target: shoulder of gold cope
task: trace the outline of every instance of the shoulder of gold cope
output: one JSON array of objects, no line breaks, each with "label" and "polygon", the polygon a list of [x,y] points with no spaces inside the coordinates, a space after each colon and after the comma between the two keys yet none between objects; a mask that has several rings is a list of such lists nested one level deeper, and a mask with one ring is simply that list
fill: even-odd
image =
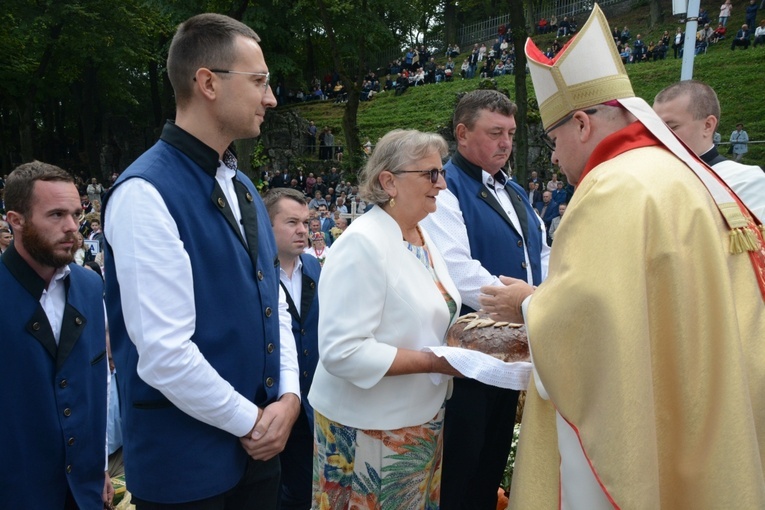
[{"label": "shoulder of gold cope", "polygon": [[524,325],[501,321],[495,321],[489,318],[482,318],[476,313],[470,313],[463,316],[459,317],[455,324],[462,323],[467,323],[463,330],[464,331],[475,328],[479,328],[492,327],[499,328],[503,327],[518,328],[522,327]]}]

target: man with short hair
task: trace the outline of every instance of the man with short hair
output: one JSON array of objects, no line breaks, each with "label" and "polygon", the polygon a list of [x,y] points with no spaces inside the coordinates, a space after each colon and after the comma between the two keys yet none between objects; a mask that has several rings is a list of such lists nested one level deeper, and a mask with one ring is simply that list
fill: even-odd
[{"label": "man with short hair", "polygon": [[9,228],[0,225],[0,254],[4,253],[9,248],[11,243],[12,243],[13,237]]},{"label": "man with short hair", "polygon": [[6,390],[0,393],[0,405],[8,411],[0,422],[0,431],[7,440],[0,445],[0,500],[4,508],[25,509],[96,509],[111,501],[113,490],[106,469],[106,417],[108,368],[107,364],[102,281],[96,274],[73,263],[81,204],[73,178],[62,169],[39,161],[19,165],[8,177],[5,189],[7,217],[15,236],[15,242],[4,251],[0,260],[0,327],[3,353],[0,357],[0,382]]},{"label": "man with short hair", "polygon": [[529,180],[528,187],[528,197],[529,203],[534,204],[539,203],[542,199],[542,195],[539,189],[539,182],[534,180]]},{"label": "man with short hair", "polygon": [[740,46],[745,49],[749,49],[750,41],[750,33],[749,28],[747,24],[743,24],[741,28],[737,32],[735,37],[731,43],[731,50],[735,50],[736,47]]},{"label": "man with short hair", "polygon": [[285,292],[292,321],[292,329],[298,353],[302,409],[293,427],[286,445],[280,456],[282,475],[280,495],[280,510],[307,510],[311,505],[313,446],[313,409],[306,399],[318,361],[318,328],[319,306],[317,288],[321,267],[317,258],[302,254],[308,243],[307,239],[309,211],[303,194],[289,189],[270,190],[264,200],[272,225],[277,246],[280,266],[280,284]]},{"label": "man with short hair", "polygon": [[721,109],[718,98],[714,90],[706,84],[696,80],[686,80],[670,85],[658,93],[654,100],[653,109],[686,145],[708,165],[712,167],[717,175],[725,181],[757,218],[765,221],[765,174],[760,167],[741,164],[727,159],[718,153],[713,140],[719,122]]},{"label": "man with short hair", "polygon": [[547,229],[549,229],[553,219],[558,216],[558,204],[552,200],[552,192],[548,190],[545,190],[542,195],[542,201],[535,204],[535,209],[543,220]]},{"label": "man with short hair", "polygon": [[483,287],[481,304],[493,319],[525,323],[533,362],[510,498],[510,509],[715,508],[765,508],[765,414],[761,403],[765,400],[765,242],[758,223],[730,190],[678,140],[645,101],[636,97],[608,29],[608,22],[596,3],[591,16],[575,40],[551,62],[529,39],[525,49],[552,160],[577,188],[566,211],[564,227],[556,233],[547,279],[536,289],[521,280],[505,279],[505,293],[498,298],[497,287]]},{"label": "man with short hair", "polygon": [[550,227],[548,230],[548,235],[550,244],[552,244],[555,234],[555,233],[559,227],[561,221],[567,207],[567,203],[562,203],[558,205],[558,216],[553,219]]},{"label": "man with short hair", "polygon": [[[545,240],[544,226],[528,201],[522,188],[510,180],[503,169],[511,155],[515,126],[516,105],[506,96],[493,90],[478,90],[466,94],[456,106],[453,122],[457,151],[445,166],[447,188],[437,196],[437,211],[421,221],[446,261],[448,269],[458,288],[463,301],[462,314],[479,310],[479,288],[484,285],[502,286],[499,275],[511,275],[538,286],[544,278],[549,250]],[[487,510],[497,508],[497,492],[506,464],[512,438],[511,427],[515,420],[518,392],[487,385],[471,379],[455,379],[453,394],[446,404],[441,502],[441,510]]]},{"label": "man with short hair", "polygon": [[331,236],[329,235],[331,228],[335,227],[335,222],[330,216],[327,205],[321,203],[318,208],[319,218],[320,223],[321,231],[325,233],[325,238],[327,238],[327,246],[330,247],[332,242]]},{"label": "man with short hair", "polygon": [[90,219],[90,225],[91,231],[88,235],[87,239],[93,241],[98,241],[98,252],[100,253],[103,249],[104,234],[101,229],[101,224],[96,213],[92,213],[94,217]]},{"label": "man with short hair", "polygon": [[107,287],[106,298],[113,352],[121,385],[126,480],[138,510],[189,508],[239,509],[243,508],[276,509],[280,471],[278,457],[300,412],[300,389],[294,339],[286,300],[280,288],[277,249],[266,210],[252,181],[236,168],[236,158],[229,148],[234,140],[257,137],[267,109],[277,104],[268,82],[270,77],[257,34],[245,25],[222,14],[200,14],[181,23],[170,45],[167,66],[177,103],[176,121],[166,123],[159,141],[123,172],[104,201]]},{"label": "man with short hair", "polygon": [[339,216],[336,221],[336,228],[332,231],[333,242],[337,240],[337,239],[348,227],[348,222],[347,218],[343,216]]}]

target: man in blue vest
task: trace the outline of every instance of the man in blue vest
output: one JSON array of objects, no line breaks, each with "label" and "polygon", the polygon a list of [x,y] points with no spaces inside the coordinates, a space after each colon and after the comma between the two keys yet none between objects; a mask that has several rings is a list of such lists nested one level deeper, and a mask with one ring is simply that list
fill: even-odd
[{"label": "man in blue vest", "polygon": [[250,179],[236,169],[236,158],[229,149],[233,140],[258,136],[267,109],[276,105],[258,36],[248,26],[220,14],[196,15],[180,25],[170,46],[167,65],[177,104],[176,121],[166,123],[160,140],[121,175],[104,201],[106,249],[106,297],[112,348],[120,379],[120,396],[124,429],[123,446],[127,484],[138,510],[171,508],[276,509],[280,471],[278,456],[300,411],[298,368],[286,300],[280,290],[277,251],[267,212]]},{"label": "man in blue vest", "polygon": [[280,457],[282,468],[282,479],[280,497],[281,510],[306,510],[311,507],[313,450],[313,409],[308,402],[307,397],[318,361],[318,329],[319,305],[317,289],[321,266],[315,256],[303,255],[303,251],[308,245],[308,224],[309,212],[304,194],[295,190],[283,188],[269,191],[264,200],[271,221],[278,250],[280,266],[280,284],[285,291],[292,322],[292,329],[298,352],[302,410],[293,428],[286,446]]},{"label": "man in blue vest", "polygon": [[[438,210],[421,222],[441,252],[462,297],[462,314],[481,308],[478,299],[481,285],[502,285],[498,276],[513,275],[534,285],[540,284],[545,275],[549,253],[544,226],[528,201],[526,192],[502,171],[511,154],[516,125],[514,117],[516,106],[504,94],[489,90],[477,90],[464,96],[456,108],[453,121],[457,151],[445,166],[447,187],[437,198]],[[441,503],[441,510],[487,510],[496,508],[497,494],[510,448],[518,396],[518,392],[489,386],[470,379],[455,379],[453,395],[446,405]]]},{"label": "man in blue vest", "polygon": [[80,198],[72,177],[66,171],[52,165],[36,161],[19,166],[8,177],[5,190],[8,223],[13,227],[15,240],[0,258],[0,327],[2,342],[0,361],[0,382],[5,390],[0,395],[0,406],[7,411],[0,422],[0,434],[5,438],[0,447],[0,507],[19,509],[77,509],[100,508],[113,497],[111,482],[106,474],[106,416],[108,375],[102,281],[95,273],[72,263],[81,210]]}]

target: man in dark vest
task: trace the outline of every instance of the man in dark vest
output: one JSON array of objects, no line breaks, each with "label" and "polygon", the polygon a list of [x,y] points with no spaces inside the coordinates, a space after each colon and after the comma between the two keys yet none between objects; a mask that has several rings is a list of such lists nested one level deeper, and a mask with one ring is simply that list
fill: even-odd
[{"label": "man in dark vest", "polygon": [[72,262],[82,205],[73,178],[65,171],[52,165],[35,161],[20,166],[11,173],[6,182],[5,195],[8,222],[13,229],[15,240],[0,258],[0,335],[3,353],[0,357],[0,382],[5,390],[0,393],[0,405],[7,411],[0,422],[0,434],[6,439],[0,446],[0,507],[19,509],[78,509],[103,508],[104,502],[110,502],[114,492],[106,474],[106,419],[108,367],[107,362],[102,280],[94,273]]},{"label": "man in dark vest", "polygon": [[181,23],[170,46],[167,67],[177,104],[176,121],[166,123],[160,140],[121,175],[103,202],[106,245],[106,297],[112,347],[120,379],[126,480],[138,510],[169,508],[276,509],[280,471],[278,456],[300,411],[298,368],[286,300],[280,291],[277,252],[267,212],[251,180],[236,168],[236,158],[229,148],[233,140],[258,136],[267,109],[276,105],[258,36],[248,26],[223,15],[201,14]]},{"label": "man in dark vest", "polygon": [[[479,290],[482,285],[502,285],[498,276],[508,274],[537,286],[545,276],[549,253],[544,226],[528,201],[526,192],[502,171],[510,156],[516,127],[514,116],[517,107],[504,94],[489,90],[477,90],[464,96],[456,108],[453,121],[458,150],[445,166],[447,189],[438,194],[437,211],[422,222],[446,261],[450,274],[459,288],[463,303],[462,314],[479,309]],[[471,379],[455,379],[453,395],[446,405],[441,503],[441,510],[487,510],[496,508],[497,494],[510,448],[519,392],[489,386]]]},{"label": "man in dark vest", "polygon": [[318,361],[318,329],[319,305],[317,289],[321,268],[319,260],[310,255],[303,255],[303,251],[308,245],[308,225],[309,212],[304,193],[287,188],[269,191],[264,200],[271,221],[278,250],[280,266],[280,284],[285,291],[292,320],[292,330],[297,347],[300,372],[300,383],[302,410],[293,428],[286,446],[280,457],[282,468],[282,478],[280,500],[281,510],[306,510],[311,507],[313,451],[313,409],[308,402],[307,397]]}]

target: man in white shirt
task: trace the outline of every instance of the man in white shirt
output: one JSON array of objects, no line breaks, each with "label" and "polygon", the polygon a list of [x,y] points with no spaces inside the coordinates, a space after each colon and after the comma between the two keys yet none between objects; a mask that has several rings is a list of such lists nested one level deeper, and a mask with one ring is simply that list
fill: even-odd
[{"label": "man in white shirt", "polygon": [[302,255],[307,244],[309,210],[303,193],[289,189],[277,189],[269,192],[264,199],[274,232],[280,264],[280,284],[285,291],[292,320],[292,330],[296,343],[300,368],[300,382],[302,410],[293,428],[286,446],[280,457],[282,472],[280,499],[280,510],[306,510],[311,507],[313,451],[313,409],[306,399],[318,361],[318,329],[319,305],[317,287],[322,266],[315,257]]},{"label": "man in white shirt", "polygon": [[693,80],[687,80],[670,85],[657,94],[653,106],[654,110],[684,143],[721,177],[760,221],[765,221],[765,174],[760,167],[741,164],[727,159],[717,152],[713,139],[720,117],[720,105],[715,91],[705,83]]},{"label": "man in white shirt", "polygon": [[107,196],[104,204],[107,284],[106,298],[112,344],[123,400],[125,472],[138,510],[174,508],[180,503],[195,508],[276,508],[279,485],[279,453],[285,446],[291,427],[300,412],[298,369],[286,300],[279,286],[277,250],[266,210],[250,180],[236,169],[236,160],[229,148],[233,140],[258,136],[267,109],[276,105],[258,35],[245,25],[221,14],[201,14],[181,23],[171,43],[167,65],[177,104],[176,122],[166,124],[160,140],[122,174]]},{"label": "man in white shirt", "polygon": [[[511,275],[537,286],[545,277],[549,254],[544,225],[528,201],[525,191],[510,179],[502,169],[510,157],[516,126],[515,119],[516,105],[497,91],[479,90],[465,95],[456,108],[453,121],[458,149],[445,166],[447,189],[438,194],[437,210],[421,222],[442,254],[463,301],[462,314],[480,309],[479,297],[481,285],[501,285],[499,275]],[[455,379],[453,395],[446,403],[441,510],[487,510],[497,508],[497,491],[506,463],[512,437],[511,430],[515,417],[518,392],[489,386],[470,379]]]},{"label": "man in white shirt", "polygon": [[35,161],[19,166],[7,179],[5,196],[8,221],[13,228],[16,240],[0,257],[0,327],[3,353],[0,359],[0,383],[7,389],[0,396],[0,407],[10,410],[0,422],[0,432],[9,439],[0,445],[0,501],[4,508],[49,508],[54,509],[101,508],[114,494],[106,469],[106,416],[108,375],[101,279],[92,272],[73,263],[81,204],[73,178],[65,171],[52,165]]}]

